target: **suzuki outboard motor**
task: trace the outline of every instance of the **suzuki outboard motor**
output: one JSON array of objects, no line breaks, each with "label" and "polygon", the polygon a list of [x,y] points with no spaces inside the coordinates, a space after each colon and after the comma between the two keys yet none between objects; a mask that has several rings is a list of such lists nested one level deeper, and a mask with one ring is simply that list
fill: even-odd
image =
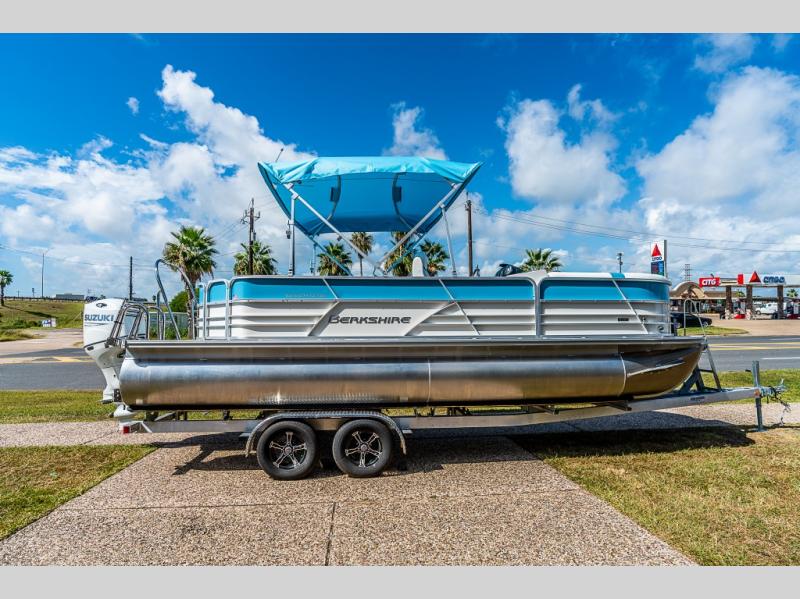
[{"label": "suzuki outboard motor", "polygon": [[[100,300],[86,304],[84,308],[83,327],[84,349],[98,365],[104,376],[107,385],[103,391],[103,403],[109,403],[115,401],[115,390],[119,389],[118,373],[123,360],[124,350],[117,346],[106,343],[112,331],[117,316],[125,300],[115,298]],[[119,335],[126,335],[125,322]]]}]

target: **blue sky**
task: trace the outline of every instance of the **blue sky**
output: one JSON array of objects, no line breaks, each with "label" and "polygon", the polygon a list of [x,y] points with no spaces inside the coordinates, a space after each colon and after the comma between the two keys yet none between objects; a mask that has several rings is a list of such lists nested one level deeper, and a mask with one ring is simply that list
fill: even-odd
[{"label": "blue sky", "polygon": [[[474,182],[478,263],[487,273],[501,261],[519,261],[522,248],[542,246],[558,250],[569,270],[609,270],[618,250],[625,253],[626,269],[647,270],[647,241],[658,236],[675,236],[670,258],[673,275],[689,260],[697,273],[760,270],[800,272],[800,234],[796,188],[800,139],[798,66],[800,43],[790,36],[592,35],[213,35],[5,35],[0,37],[0,265],[15,272],[11,293],[39,290],[39,253],[48,249],[48,293],[63,291],[121,293],[128,275],[117,267],[133,255],[137,263],[137,290],[149,295],[151,284],[145,268],[157,255],[169,231],[184,221],[203,225],[220,238],[220,274],[231,268],[231,253],[246,235],[233,225],[252,195],[263,210],[258,234],[274,245],[283,271],[286,267],[285,223],[258,180],[255,162],[270,159],[285,145],[284,159],[309,155],[424,154],[486,163]],[[458,266],[464,267],[463,234],[456,237]],[[301,246],[301,262],[308,267],[311,249]],[[463,210],[453,214],[459,232]]]}]

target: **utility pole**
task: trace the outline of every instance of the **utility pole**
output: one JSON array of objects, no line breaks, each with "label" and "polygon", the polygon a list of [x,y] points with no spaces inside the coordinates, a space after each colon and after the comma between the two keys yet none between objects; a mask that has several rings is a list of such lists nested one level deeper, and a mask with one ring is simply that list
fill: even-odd
[{"label": "utility pole", "polygon": [[468,191],[467,193],[467,199],[465,204],[465,208],[467,213],[467,226],[468,248],[468,276],[473,277],[473,244],[472,221],[472,203],[468,196]]},{"label": "utility pole", "polygon": [[133,297],[133,258],[131,255],[129,258],[129,300],[132,301]]},{"label": "utility pole", "polygon": [[617,258],[619,269],[619,273],[622,273],[623,261],[623,255],[622,251],[617,253]]},{"label": "utility pole", "polygon": [[254,273],[254,262],[253,245],[255,241],[255,231],[254,226],[255,220],[260,219],[260,211],[257,215],[254,210],[254,198],[251,198],[250,207],[245,212],[241,222],[244,224],[249,224],[248,256],[248,274],[253,275]]}]

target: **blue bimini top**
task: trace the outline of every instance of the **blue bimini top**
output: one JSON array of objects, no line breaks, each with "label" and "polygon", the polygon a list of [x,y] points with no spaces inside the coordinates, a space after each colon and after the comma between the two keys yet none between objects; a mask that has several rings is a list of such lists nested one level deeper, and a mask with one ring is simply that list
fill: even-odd
[{"label": "blue bimini top", "polygon": [[[423,235],[433,227],[443,215],[441,210],[430,211],[442,201],[444,210],[448,209],[461,193],[480,167],[481,163],[463,163],[419,157],[384,156],[380,157],[322,157],[304,161],[273,163],[258,163],[259,169],[267,185],[284,212],[290,217],[292,190],[296,193],[327,220],[340,232],[379,232],[408,231],[420,222],[417,232]],[[295,201],[295,223],[302,232],[311,237],[321,234],[334,232],[305,205],[300,201]]]}]

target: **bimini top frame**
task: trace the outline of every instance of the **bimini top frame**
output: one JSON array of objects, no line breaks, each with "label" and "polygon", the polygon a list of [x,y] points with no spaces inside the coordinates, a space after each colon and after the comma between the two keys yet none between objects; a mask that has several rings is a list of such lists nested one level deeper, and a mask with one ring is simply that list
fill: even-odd
[{"label": "bimini top frame", "polygon": [[[480,167],[481,163],[463,163],[419,157],[331,157],[284,163],[259,163],[259,169],[269,189],[289,219],[289,234],[292,246],[290,275],[295,275],[295,229],[300,229],[317,247],[316,236],[327,233],[336,233],[362,259],[373,266],[373,272],[388,273],[394,265],[384,266],[384,262],[402,245],[408,253],[443,217],[446,223],[446,211],[464,190]],[[357,231],[380,232],[404,231],[405,235],[375,264],[343,234]]]}]

